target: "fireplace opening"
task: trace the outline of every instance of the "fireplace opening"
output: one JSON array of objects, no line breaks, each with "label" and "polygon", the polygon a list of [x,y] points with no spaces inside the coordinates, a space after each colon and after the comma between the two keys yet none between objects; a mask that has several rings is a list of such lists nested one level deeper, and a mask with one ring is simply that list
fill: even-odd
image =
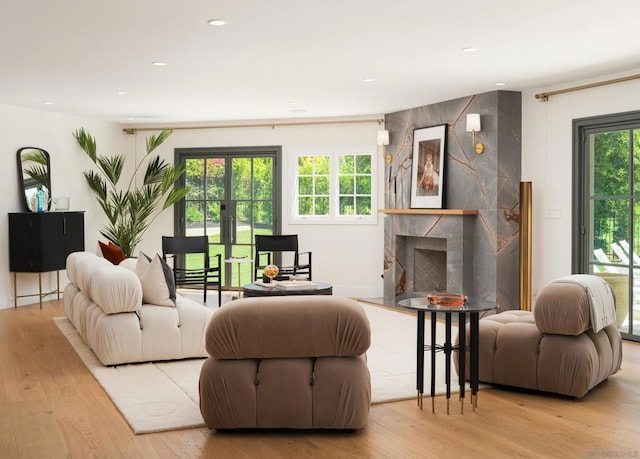
[{"label": "fireplace opening", "polygon": [[435,250],[416,248],[414,251],[414,292],[447,291],[447,252],[442,250]]},{"label": "fireplace opening", "polygon": [[449,272],[451,262],[456,256],[449,253],[447,239],[443,238],[425,236],[421,237],[411,236],[397,236],[396,289],[396,298],[405,298],[432,291],[448,291],[456,286],[450,286],[451,282],[456,280],[455,273]]}]

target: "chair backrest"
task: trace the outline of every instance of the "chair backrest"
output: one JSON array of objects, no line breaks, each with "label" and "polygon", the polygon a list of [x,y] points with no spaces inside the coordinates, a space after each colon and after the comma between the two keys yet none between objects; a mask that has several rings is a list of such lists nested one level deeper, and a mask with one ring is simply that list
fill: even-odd
[{"label": "chair backrest", "polygon": [[626,240],[622,240],[618,242],[622,248],[627,254],[631,254],[634,265],[640,265],[640,256],[634,252],[631,251],[629,244]]},{"label": "chair backrest", "polygon": [[[603,249],[599,248],[598,249],[594,249],[593,254],[594,252],[594,258],[601,263],[612,263],[612,262],[605,253]],[[610,272],[614,273],[616,272],[620,272],[618,268],[611,266],[604,265],[604,268],[606,272]]]},{"label": "chair backrest", "polygon": [[167,256],[172,256],[195,253],[199,253],[204,254],[205,265],[208,265],[209,261],[209,245],[207,236],[184,236],[178,237],[162,236],[162,245],[163,257],[166,261]]},{"label": "chair backrest", "polygon": [[629,264],[629,258],[627,254],[621,246],[617,243],[612,241],[611,246],[611,247],[615,254],[620,260],[622,264]]},{"label": "chair backrest", "polygon": [[255,235],[255,242],[256,252],[298,252],[298,235]]}]

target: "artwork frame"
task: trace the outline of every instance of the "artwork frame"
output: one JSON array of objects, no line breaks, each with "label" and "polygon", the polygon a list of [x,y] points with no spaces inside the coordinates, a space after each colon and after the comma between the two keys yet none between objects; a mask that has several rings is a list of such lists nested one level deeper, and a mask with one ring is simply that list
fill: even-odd
[{"label": "artwork frame", "polygon": [[412,176],[411,185],[411,208],[432,209],[443,209],[444,203],[446,140],[447,124],[429,127],[414,129],[413,134]]}]

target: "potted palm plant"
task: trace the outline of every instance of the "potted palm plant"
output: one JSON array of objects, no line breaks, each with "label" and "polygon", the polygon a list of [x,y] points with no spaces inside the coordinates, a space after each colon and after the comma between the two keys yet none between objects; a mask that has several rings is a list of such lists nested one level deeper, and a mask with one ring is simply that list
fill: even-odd
[{"label": "potted palm plant", "polygon": [[[101,228],[100,233],[111,242],[121,248],[127,257],[131,257],[145,232],[161,212],[186,196],[188,189],[174,186],[184,169],[177,165],[170,165],[157,155],[151,156],[152,152],[164,142],[171,134],[171,130],[164,130],[146,138],[146,154],[136,166],[126,186],[119,186],[127,155],[102,156],[97,154],[95,138],[82,127],[73,134],[79,145],[96,166],[96,170],[83,171],[85,178],[89,186],[94,193],[108,221],[106,225]],[[135,178],[145,163],[146,164],[142,183],[137,186]]]}]

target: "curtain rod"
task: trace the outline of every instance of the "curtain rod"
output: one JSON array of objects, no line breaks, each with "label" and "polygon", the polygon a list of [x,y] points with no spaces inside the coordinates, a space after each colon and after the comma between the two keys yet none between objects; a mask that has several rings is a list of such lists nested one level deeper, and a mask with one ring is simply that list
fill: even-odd
[{"label": "curtain rod", "polygon": [[245,128],[268,127],[275,129],[276,127],[295,126],[326,125],[333,124],[348,124],[371,123],[376,123],[381,124],[385,121],[382,119],[356,119],[352,120],[317,121],[301,122],[285,122],[265,123],[243,124],[218,125],[198,126],[157,127],[133,128],[123,128],[123,132],[127,134],[134,134],[139,131],[155,131],[167,129],[172,130],[186,130],[209,129],[238,128]]},{"label": "curtain rod", "polygon": [[596,87],[622,82],[628,81],[640,78],[640,74],[635,74],[629,76],[597,82],[568,88],[549,92],[536,94],[535,98],[542,102],[546,102],[550,96],[571,92]]}]

